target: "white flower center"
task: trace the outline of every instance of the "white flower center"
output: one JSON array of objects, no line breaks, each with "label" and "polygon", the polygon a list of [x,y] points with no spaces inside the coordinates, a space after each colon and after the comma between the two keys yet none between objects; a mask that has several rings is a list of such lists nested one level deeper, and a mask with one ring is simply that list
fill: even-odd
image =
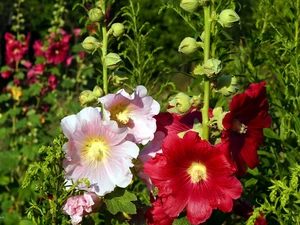
[{"label": "white flower center", "polygon": [[201,181],[202,180],[206,180],[207,176],[206,169],[205,165],[204,165],[200,163],[193,162],[189,168],[188,168],[187,172],[190,176],[192,183],[196,183]]}]

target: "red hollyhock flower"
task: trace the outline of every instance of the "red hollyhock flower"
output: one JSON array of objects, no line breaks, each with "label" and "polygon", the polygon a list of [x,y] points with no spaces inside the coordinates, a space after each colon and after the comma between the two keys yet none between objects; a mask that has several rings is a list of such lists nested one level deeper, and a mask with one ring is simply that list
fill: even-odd
[{"label": "red hollyhock flower", "polygon": [[147,211],[145,215],[146,217],[146,221],[148,225],[172,225],[172,224],[175,219],[175,217],[169,217],[165,212],[163,208],[162,199],[158,197],[155,200],[152,195],[150,198],[152,205],[152,207],[148,210]]},{"label": "red hollyhock flower", "polygon": [[177,217],[186,207],[187,217],[190,223],[197,224],[204,222],[210,217],[213,209],[219,209],[224,212],[231,212],[233,205],[232,199],[238,199],[242,192],[242,187],[239,181],[235,177],[231,175],[231,166],[222,152],[217,146],[213,146],[208,142],[200,139],[197,132],[187,132],[182,139],[175,135],[169,135],[164,141],[162,147],[163,154],[157,153],[155,157],[144,164],[144,172],[150,176],[152,181],[158,188],[158,195],[162,200],[162,206],[166,214],[170,217]]},{"label": "red hollyhock flower", "polygon": [[268,128],[271,124],[271,118],[268,112],[268,104],[265,85],[265,81],[258,84],[251,84],[249,88],[244,92],[246,93],[239,94],[233,97],[229,107],[230,112],[225,115],[222,122],[225,129],[222,133],[222,138],[223,146],[228,150],[228,157],[232,159],[233,163],[237,169],[236,174],[243,177],[246,173],[245,163],[251,169],[255,168],[259,162],[257,151],[258,147],[263,145],[263,128]]},{"label": "red hollyhock flower", "polygon": [[60,42],[52,42],[48,48],[48,49],[45,54],[45,57],[48,63],[56,65],[65,61],[67,57],[69,48],[69,41],[71,37],[71,35],[65,35]]}]

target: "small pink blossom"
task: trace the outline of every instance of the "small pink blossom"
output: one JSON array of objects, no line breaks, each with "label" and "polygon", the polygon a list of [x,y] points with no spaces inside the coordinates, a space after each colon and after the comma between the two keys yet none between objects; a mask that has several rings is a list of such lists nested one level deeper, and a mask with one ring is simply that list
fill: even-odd
[{"label": "small pink blossom", "polygon": [[81,34],[81,29],[80,28],[76,28],[73,30],[75,37],[79,37]]},{"label": "small pink blossom", "polygon": [[77,182],[79,179],[86,178],[90,181],[91,185],[89,190],[94,192],[101,196],[111,192],[117,186],[124,188],[128,186],[132,179],[132,174],[129,168],[133,166],[132,159],[137,157],[139,152],[137,145],[132,142],[124,140],[128,132],[127,128],[119,128],[115,121],[103,121],[100,113],[97,108],[87,107],[80,111],[77,115],[68,116],[62,119],[61,123],[63,131],[69,141],[62,147],[66,152],[66,154],[63,166],[66,171],[65,179]]},{"label": "small pink blossom", "polygon": [[143,86],[137,86],[133,93],[130,95],[123,89],[119,91],[115,94],[109,94],[99,99],[100,102],[104,104],[104,108],[110,116],[110,119],[114,120],[118,123],[119,127],[126,127],[128,130],[128,134],[127,139],[137,143],[145,144],[154,138],[154,133],[156,129],[156,121],[153,117],[159,113],[160,107],[159,103],[152,98],[151,96],[147,96],[147,89]]},{"label": "small pink blossom", "polygon": [[76,225],[82,222],[83,215],[84,216],[90,214],[93,212],[97,211],[103,202],[95,193],[91,193],[87,192],[82,195],[74,196],[71,197],[67,199],[62,208],[65,214],[69,215],[71,217],[72,225]]},{"label": "small pink blossom", "polygon": [[50,75],[48,78],[48,82],[49,86],[48,84],[49,90],[54,90],[59,82],[59,81],[55,75]]},{"label": "small pink blossom", "polygon": [[34,56],[36,57],[40,56],[44,56],[45,53],[43,49],[43,44],[41,40],[36,40],[33,45],[34,52]]},{"label": "small pink blossom", "polygon": [[11,76],[12,72],[12,71],[13,70],[9,69],[3,72],[1,72],[1,76],[3,79],[7,79]]}]

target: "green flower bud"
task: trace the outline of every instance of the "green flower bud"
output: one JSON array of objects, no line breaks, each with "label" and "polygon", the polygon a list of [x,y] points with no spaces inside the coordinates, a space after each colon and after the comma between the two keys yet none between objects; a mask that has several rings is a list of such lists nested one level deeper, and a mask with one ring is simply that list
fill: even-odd
[{"label": "green flower bud", "polygon": [[205,39],[205,32],[204,30],[201,34],[200,38],[202,41],[203,43]]},{"label": "green flower bud", "polygon": [[85,38],[81,45],[82,45],[82,46],[85,50],[87,52],[93,54],[100,46],[101,48],[101,44],[97,39],[92,36],[89,36]]},{"label": "green flower bud", "polygon": [[212,58],[213,59],[208,59],[204,64],[203,66],[204,70],[204,72],[207,76],[209,78],[215,77],[221,70],[222,69],[222,65],[220,60]]},{"label": "green flower bud", "polygon": [[188,112],[190,109],[192,105],[191,101],[189,96],[181,92],[177,94],[169,103],[170,106],[174,106],[171,108],[167,109],[168,112],[177,114],[182,115]]},{"label": "green flower bud", "polygon": [[96,85],[93,90],[93,95],[98,98],[104,95],[102,94],[104,93],[102,89],[103,88],[101,88],[97,85]]},{"label": "green flower bud", "polygon": [[[222,122],[223,120],[223,119],[228,112],[223,112],[223,111],[222,107],[217,107],[215,108],[214,108],[212,112],[213,116],[209,121],[209,125],[212,129],[216,131],[217,130],[219,130],[220,131],[225,129]],[[217,136],[216,134],[215,137]]]},{"label": "green flower bud", "polygon": [[111,28],[112,34],[116,37],[120,37],[124,34],[125,30],[125,26],[121,23],[116,23],[112,24]]},{"label": "green flower bud", "polygon": [[185,37],[181,42],[178,51],[184,54],[189,55],[194,53],[201,47],[203,47],[203,42],[197,42],[194,38],[190,37]]},{"label": "green flower bud", "polygon": [[103,18],[103,14],[101,9],[97,8],[93,8],[88,12],[89,18],[91,21],[92,22],[98,22]]},{"label": "green flower bud", "polygon": [[96,103],[97,103],[97,98],[93,93],[93,92],[89,90],[85,90],[81,92],[79,96],[79,100],[81,104],[81,106],[85,107],[86,106],[91,106]]},{"label": "green flower bud", "polygon": [[236,77],[234,76],[229,75],[225,75],[217,79],[216,90],[218,92],[222,94],[223,96],[228,97],[234,95],[238,90],[239,89]]},{"label": "green flower bud", "polygon": [[188,12],[194,12],[198,9],[199,3],[198,5],[198,0],[181,0],[180,5],[181,8]]},{"label": "green flower bud", "polygon": [[222,11],[219,15],[219,17],[218,22],[224,27],[232,27],[234,23],[239,21],[240,19],[239,15],[233,10],[231,9],[226,9]]},{"label": "green flower bud", "polygon": [[117,69],[122,60],[121,59],[119,55],[115,53],[110,53],[106,55],[105,60],[105,65],[106,65],[108,69],[113,70]]}]

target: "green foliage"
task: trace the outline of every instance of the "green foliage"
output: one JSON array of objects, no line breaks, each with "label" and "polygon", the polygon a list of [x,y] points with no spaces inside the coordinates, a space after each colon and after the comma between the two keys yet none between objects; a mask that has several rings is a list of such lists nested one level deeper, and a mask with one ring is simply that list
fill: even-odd
[{"label": "green foliage", "polygon": [[112,193],[105,195],[104,201],[107,207],[107,210],[114,215],[119,212],[122,212],[130,214],[135,214],[136,212],[136,208],[132,201],[136,201],[137,199],[137,197],[133,194],[124,189],[119,188],[115,190]]}]

